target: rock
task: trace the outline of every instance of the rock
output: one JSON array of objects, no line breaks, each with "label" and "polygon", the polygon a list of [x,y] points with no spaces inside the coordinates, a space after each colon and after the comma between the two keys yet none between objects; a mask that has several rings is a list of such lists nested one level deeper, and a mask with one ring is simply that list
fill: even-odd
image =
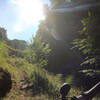
[{"label": "rock", "polygon": [[11,76],[9,72],[5,71],[2,69],[0,69],[0,97],[4,97],[10,90],[12,86]]}]

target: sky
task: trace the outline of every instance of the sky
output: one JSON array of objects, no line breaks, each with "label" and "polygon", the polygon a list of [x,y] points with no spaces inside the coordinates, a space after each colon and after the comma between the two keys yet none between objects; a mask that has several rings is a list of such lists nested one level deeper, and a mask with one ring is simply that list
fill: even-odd
[{"label": "sky", "polygon": [[40,20],[44,20],[45,18],[44,14],[43,13],[43,5],[44,3],[48,3],[50,6],[50,1],[48,0],[0,0],[0,27],[4,27],[7,31],[7,35],[9,39],[19,39],[28,41],[29,40],[32,38],[32,35],[35,36],[38,29],[39,22]]}]

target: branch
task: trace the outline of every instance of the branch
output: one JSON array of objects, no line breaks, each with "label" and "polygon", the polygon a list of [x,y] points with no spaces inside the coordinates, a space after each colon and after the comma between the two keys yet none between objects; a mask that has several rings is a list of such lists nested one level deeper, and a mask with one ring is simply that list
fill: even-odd
[{"label": "branch", "polygon": [[83,93],[82,95],[78,96],[77,97],[78,100],[92,100],[93,96],[94,98],[99,92],[100,94],[100,82],[99,82],[89,90]]}]

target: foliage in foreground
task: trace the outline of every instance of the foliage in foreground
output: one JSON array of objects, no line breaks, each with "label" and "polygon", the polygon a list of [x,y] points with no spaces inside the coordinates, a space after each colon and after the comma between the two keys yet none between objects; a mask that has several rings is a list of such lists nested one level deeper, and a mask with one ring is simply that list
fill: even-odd
[{"label": "foliage in foreground", "polygon": [[80,36],[81,34],[80,38],[79,38],[75,40],[74,41],[73,43],[75,48],[79,48],[77,49],[82,52],[82,53],[85,57],[85,61],[81,64],[88,64],[92,66],[97,66],[95,67],[99,66],[100,58],[100,54],[99,50],[100,52],[100,47],[99,42],[100,44],[99,39],[100,41],[100,36],[99,31],[100,33],[100,28],[98,26],[100,25],[99,21],[100,23],[100,16],[99,12],[100,10],[98,7],[94,12],[92,11],[93,12],[88,12],[88,17],[83,19],[82,21],[83,27],[83,28],[80,32]]},{"label": "foliage in foreground", "polygon": [[[96,84],[99,80],[100,82],[100,27],[99,29],[100,23],[100,8],[98,7],[94,9],[91,10],[93,11],[88,12],[88,17],[83,19],[82,22],[83,28],[80,32],[80,37],[74,40],[73,42],[74,48],[77,48],[80,52],[84,59],[84,62],[81,64],[82,66],[83,67],[79,69],[81,69],[77,75],[76,74],[77,79],[81,81],[78,81],[78,84],[82,84],[86,87],[87,85],[88,87],[92,85],[92,84]],[[80,80],[82,78],[84,80]],[[88,84],[88,85],[85,84],[89,83]]]}]

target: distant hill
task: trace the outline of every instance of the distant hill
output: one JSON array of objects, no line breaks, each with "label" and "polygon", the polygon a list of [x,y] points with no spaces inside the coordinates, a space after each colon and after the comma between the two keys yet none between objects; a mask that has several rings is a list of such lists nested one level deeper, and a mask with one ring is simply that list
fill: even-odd
[{"label": "distant hill", "polygon": [[20,40],[16,39],[12,40],[8,39],[7,34],[7,30],[5,28],[1,27],[0,28],[0,41],[5,42],[7,43],[5,44],[7,44],[12,47],[12,48],[17,49],[23,50],[27,48],[27,42],[24,40]]},{"label": "distant hill", "polygon": [[13,40],[8,40],[8,46],[9,44],[12,48],[17,49],[23,50],[27,48],[27,42],[24,40],[19,40],[15,39]]}]

